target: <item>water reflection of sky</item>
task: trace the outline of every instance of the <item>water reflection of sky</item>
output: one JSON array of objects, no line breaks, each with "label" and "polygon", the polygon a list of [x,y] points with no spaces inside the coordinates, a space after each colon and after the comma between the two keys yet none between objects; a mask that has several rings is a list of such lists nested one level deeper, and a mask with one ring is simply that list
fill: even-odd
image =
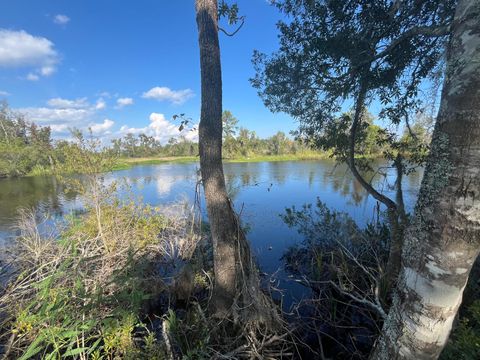
[{"label": "water reflection of sky", "polygon": [[[375,213],[376,200],[367,195],[359,183],[354,180],[346,166],[337,166],[331,161],[300,161],[296,162],[230,163],[224,165],[228,190],[235,204],[236,209],[242,213],[242,220],[249,228],[248,237],[263,271],[271,274],[282,267],[281,258],[286,248],[302,240],[296,231],[287,227],[278,216],[288,207],[294,206],[299,207],[306,203],[315,203],[317,196],[330,207],[337,210],[346,212],[361,225],[372,219]],[[133,193],[152,205],[158,205],[183,200],[193,201],[198,180],[198,163],[193,163],[136,166],[130,169],[114,172],[106,176],[106,182],[117,180],[125,181],[132,189]],[[64,195],[60,185],[52,178],[46,177],[0,180],[0,239],[11,233],[11,227],[19,207],[37,207],[60,216],[73,208],[81,206],[81,202],[72,195],[68,196]],[[407,207],[411,211],[420,184],[421,173],[414,173],[404,179],[404,194]],[[395,174],[391,169],[385,176],[376,176],[372,181],[374,186],[393,198],[395,193],[392,187]]]}]

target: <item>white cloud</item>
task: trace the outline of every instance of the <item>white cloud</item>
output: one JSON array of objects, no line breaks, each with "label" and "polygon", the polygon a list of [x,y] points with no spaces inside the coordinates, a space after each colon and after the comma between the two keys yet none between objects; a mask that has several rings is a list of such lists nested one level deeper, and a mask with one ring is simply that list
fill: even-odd
[{"label": "white cloud", "polygon": [[36,123],[42,126],[50,126],[52,131],[56,135],[60,135],[68,133],[71,128],[76,128],[86,132],[90,127],[93,133],[100,135],[105,135],[110,134],[110,130],[115,122],[109,119],[104,119],[103,122],[97,122],[98,116],[98,111],[101,107],[100,99],[94,104],[90,104],[86,98],[69,99],[59,98],[53,98],[47,101],[47,106],[43,107],[34,107],[15,109],[20,113],[24,114],[27,119]]},{"label": "white cloud", "polygon": [[113,126],[115,122],[114,121],[109,119],[106,119],[102,122],[104,123],[96,123],[90,124],[89,128],[90,128],[93,134],[101,134],[99,133],[105,134],[109,134],[109,132],[108,130]]},{"label": "white cloud", "polygon": [[160,101],[168,101],[174,104],[178,105],[182,104],[189,99],[195,95],[191,89],[176,90],[172,90],[167,87],[159,87],[157,86],[143,93],[142,98],[154,99]]},{"label": "white cloud", "polygon": [[90,109],[66,108],[57,108],[39,107],[37,108],[31,107],[29,108],[25,108],[17,109],[17,111],[25,115],[27,119],[36,123],[42,126],[51,126],[53,132],[66,132],[69,128],[78,127],[84,124],[88,123],[93,114]]},{"label": "white cloud", "polygon": [[0,90],[0,96],[7,96],[11,95],[9,92]]},{"label": "white cloud", "polygon": [[96,95],[102,98],[111,98],[112,96],[113,95],[109,93],[111,92],[105,91],[103,91],[99,93]]},{"label": "white cloud", "polygon": [[61,98],[53,98],[47,101],[47,103],[50,107],[64,109],[84,109],[89,107],[90,105],[87,100],[87,98],[83,97],[85,98],[80,98],[72,100],[65,99]]},{"label": "white cloud", "polygon": [[95,107],[96,110],[102,110],[106,108],[106,102],[101,98],[97,100]]},{"label": "white cloud", "polygon": [[121,98],[117,99],[117,106],[120,108],[131,105],[134,103],[133,99],[131,98],[125,97],[127,98]]},{"label": "white cloud", "polygon": [[27,75],[27,79],[34,81],[38,80],[40,76],[49,76],[55,71],[58,60],[58,54],[54,48],[54,44],[49,40],[43,37],[34,36],[22,30],[18,31],[0,29],[0,67],[29,67],[35,69]]},{"label": "white cloud", "polygon": [[63,14],[56,14],[53,19],[54,23],[61,25],[66,25],[71,19],[67,16]]},{"label": "white cloud", "polygon": [[151,113],[150,118],[150,123],[148,126],[141,128],[137,128],[129,127],[125,125],[121,127],[119,135],[122,136],[128,133],[132,133],[136,135],[143,133],[149,136],[152,136],[163,144],[167,142],[171,138],[178,138],[182,136],[191,141],[197,141],[198,137],[198,131],[188,127],[181,132],[179,130],[179,125],[173,123],[167,120],[163,114],[157,113]]},{"label": "white cloud", "polygon": [[43,76],[48,76],[52,75],[55,71],[55,67],[49,65],[47,66],[43,66],[40,70],[40,74]]},{"label": "white cloud", "polygon": [[32,81],[37,81],[39,80],[39,76],[35,74],[31,73],[29,73],[26,78],[27,80]]}]

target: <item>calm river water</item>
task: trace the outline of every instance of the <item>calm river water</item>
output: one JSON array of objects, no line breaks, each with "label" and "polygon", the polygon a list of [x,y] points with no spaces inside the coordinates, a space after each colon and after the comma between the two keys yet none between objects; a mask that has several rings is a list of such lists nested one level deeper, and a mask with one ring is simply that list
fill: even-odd
[{"label": "calm river water", "polygon": [[[271,274],[280,269],[279,276],[282,280],[281,288],[288,289],[291,297],[304,292],[295,290],[297,286],[289,281],[283,274],[281,257],[287,248],[302,239],[296,231],[287,227],[279,216],[287,207],[300,206],[306,203],[315,203],[317,197],[333,209],[346,212],[361,225],[372,219],[375,212],[376,201],[364,191],[360,184],[355,181],[345,166],[336,166],[332,160],[314,161],[239,163],[226,163],[224,168],[229,190],[236,207],[242,214],[242,219],[249,227],[248,237],[263,272]],[[31,177],[27,178],[0,180],[0,245],[16,232],[13,227],[19,208],[34,208],[59,216],[73,208],[81,207],[81,200],[74,197],[66,197],[54,177]],[[198,163],[177,164],[167,163],[158,165],[142,165],[108,174],[107,179],[125,179],[132,187],[134,193],[141,196],[146,203],[157,205],[185,199],[193,200],[195,195],[195,186],[198,180]],[[421,180],[421,170],[405,177],[403,186],[406,205],[410,211],[414,204]],[[393,171],[385,176],[377,175],[373,181],[375,187],[393,196]]]}]

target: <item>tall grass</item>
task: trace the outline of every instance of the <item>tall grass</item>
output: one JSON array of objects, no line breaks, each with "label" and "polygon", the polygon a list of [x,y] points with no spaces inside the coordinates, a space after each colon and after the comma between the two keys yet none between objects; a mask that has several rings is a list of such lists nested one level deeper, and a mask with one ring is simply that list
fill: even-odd
[{"label": "tall grass", "polygon": [[13,267],[17,270],[14,280],[8,285],[0,299],[0,306],[3,317],[2,327],[10,337],[7,351],[11,357],[24,360],[35,357],[54,359],[62,357],[91,358],[128,358],[148,354],[149,358],[163,358],[167,355],[163,343],[158,343],[154,347],[145,320],[150,308],[150,302],[158,298],[161,293],[169,290],[169,283],[164,277],[166,270],[176,258],[189,259],[199,239],[195,232],[190,232],[189,218],[185,213],[174,218],[167,217],[158,209],[130,202],[102,205],[103,234],[98,236],[96,212],[89,211],[79,217],[71,217],[60,232],[50,231],[39,224],[37,216],[30,212],[22,212],[19,223],[20,234],[11,253]]}]

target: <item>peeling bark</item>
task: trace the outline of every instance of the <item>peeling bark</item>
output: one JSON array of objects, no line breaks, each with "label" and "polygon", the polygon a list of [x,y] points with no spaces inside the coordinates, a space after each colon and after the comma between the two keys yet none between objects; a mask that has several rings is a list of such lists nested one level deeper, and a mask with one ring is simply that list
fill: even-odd
[{"label": "peeling bark", "polygon": [[480,249],[480,0],[459,0],[457,7],[448,52],[446,81],[443,89],[440,109],[432,141],[432,146],[412,221],[406,232],[402,260],[402,268],[388,317],[370,359],[374,360],[395,359],[437,359],[446,343],[455,317],[462,300],[462,295],[471,269]]}]

